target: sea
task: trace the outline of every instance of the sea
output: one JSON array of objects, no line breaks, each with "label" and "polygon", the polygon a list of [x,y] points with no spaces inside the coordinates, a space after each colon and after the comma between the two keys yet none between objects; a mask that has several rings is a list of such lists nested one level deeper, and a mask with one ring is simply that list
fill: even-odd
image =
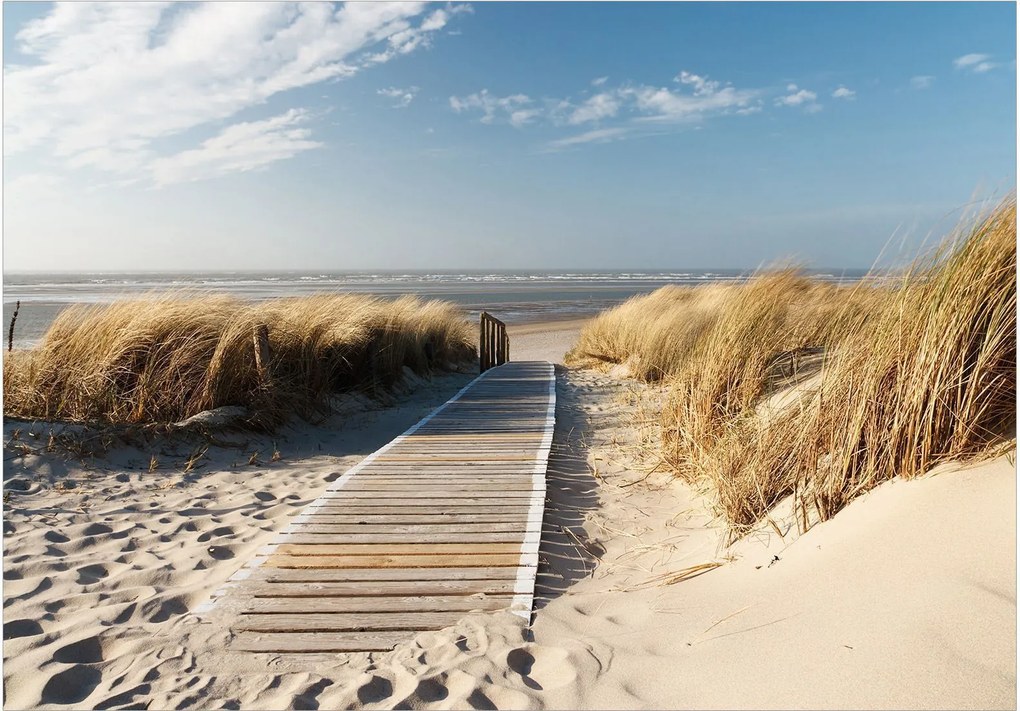
[{"label": "sea", "polygon": [[[57,315],[71,304],[110,302],[119,299],[170,293],[188,294],[221,293],[248,300],[327,293],[350,292],[393,298],[406,294],[455,302],[474,320],[483,309],[510,325],[587,318],[639,294],[648,293],[668,284],[689,285],[745,281],[753,272],[736,270],[582,271],[420,271],[282,272],[130,273],[21,273],[3,274],[3,328],[5,337],[17,302],[21,302],[13,338],[15,348],[30,348],[37,344]],[[864,270],[806,270],[807,275],[835,283],[851,283],[865,276]]]}]

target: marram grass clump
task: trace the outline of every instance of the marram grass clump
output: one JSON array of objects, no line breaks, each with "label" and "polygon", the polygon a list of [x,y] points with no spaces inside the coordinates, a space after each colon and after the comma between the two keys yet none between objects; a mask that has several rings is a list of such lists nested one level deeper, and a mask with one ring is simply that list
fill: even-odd
[{"label": "marram grass clump", "polygon": [[[869,279],[852,286],[833,286],[806,279],[789,270],[758,275],[745,284],[691,288],[667,287],[602,314],[584,329],[567,362],[586,367],[625,362],[634,376],[663,381],[670,393],[662,412],[661,457],[679,477],[713,482],[720,508],[737,534],[755,525],[781,500],[793,494],[803,522],[831,517],[853,497],[890,478],[917,476],[943,461],[975,455],[1015,436],[1016,356],[1016,205],[1011,199],[896,280]],[[780,408],[768,406],[777,390],[794,395]]]},{"label": "marram grass clump", "polygon": [[85,422],[138,423],[166,423],[182,420],[203,411],[229,405],[248,407],[253,426],[273,426],[291,414],[310,416],[327,411],[330,395],[351,390],[381,391],[395,384],[406,366],[419,375],[458,366],[475,357],[474,332],[460,311],[450,303],[406,297],[391,301],[360,295],[317,295],[249,303],[225,296],[178,297],[168,296],[70,308],[61,313],[36,349],[9,353],[4,363],[5,414],[18,417]]}]

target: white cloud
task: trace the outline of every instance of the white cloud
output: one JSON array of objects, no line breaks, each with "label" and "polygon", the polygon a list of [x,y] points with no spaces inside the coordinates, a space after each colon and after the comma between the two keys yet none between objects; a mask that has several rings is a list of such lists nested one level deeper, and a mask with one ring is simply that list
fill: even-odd
[{"label": "white cloud", "polygon": [[293,109],[285,113],[265,120],[234,124],[221,131],[218,135],[203,142],[200,147],[157,159],[150,164],[153,181],[157,186],[207,179],[232,173],[250,171],[323,145],[310,139],[311,131],[297,126],[309,118],[304,110]]},{"label": "white cloud", "polygon": [[990,61],[992,55],[977,53],[970,53],[957,58],[953,61],[954,66],[959,70],[970,71],[976,73],[984,73],[998,67],[998,63]]},{"label": "white cloud", "polygon": [[630,129],[622,127],[596,129],[565,138],[552,141],[547,144],[548,150],[561,150],[568,147],[590,143],[603,143],[618,139],[623,137],[630,132]]},{"label": "white cloud", "polygon": [[596,87],[604,85],[607,81],[609,77],[607,76],[602,76],[597,78],[596,78],[591,81],[591,85]]},{"label": "white cloud", "polygon": [[911,86],[915,89],[922,90],[931,87],[935,80],[935,77],[930,75],[919,75],[911,78],[910,81]]},{"label": "white cloud", "polygon": [[682,71],[673,81],[694,87],[694,95],[698,96],[714,94],[718,89],[719,83],[715,81],[711,81],[704,77],[686,71]]},{"label": "white cloud", "polygon": [[418,86],[412,86],[404,89],[395,87],[391,87],[377,90],[377,94],[393,100],[395,108],[406,108],[414,99],[417,94],[420,90]]},{"label": "white cloud", "polygon": [[[144,174],[165,153],[158,145],[161,139],[216,125],[285,91],[351,75],[364,68],[428,45],[458,7],[434,10],[426,2],[352,3],[338,7],[330,3],[101,3],[57,3],[45,16],[28,22],[15,36],[20,50],[34,59],[33,63],[4,66],[5,150],[9,155],[33,150],[67,168],[90,168],[125,174]],[[230,134],[227,126],[217,138]]]},{"label": "white cloud", "polygon": [[619,101],[613,93],[600,93],[591,97],[573,111],[567,120],[569,124],[575,125],[599,120],[612,117],[616,115],[620,107]]},{"label": "white cloud", "polygon": [[977,65],[990,59],[990,55],[977,53],[970,53],[956,58],[953,62],[954,66],[958,68],[964,68]]},{"label": "white cloud", "polygon": [[832,92],[832,97],[835,98],[850,100],[855,98],[856,92],[842,85]]},{"label": "white cloud", "polygon": [[496,97],[490,94],[486,88],[481,91],[464,97],[450,97],[449,101],[452,109],[458,113],[474,110],[480,110],[483,114],[480,121],[487,124],[493,123],[498,119],[503,119],[516,127],[520,127],[540,115],[541,110],[533,106],[534,102],[531,98],[523,94],[517,94],[504,97]]},{"label": "white cloud", "polygon": [[699,76],[682,72],[678,79],[680,83],[694,87],[693,93],[676,92],[669,89],[649,86],[640,86],[623,90],[623,95],[633,98],[635,108],[642,114],[637,120],[643,122],[672,123],[699,120],[709,115],[730,113],[751,107],[760,94],[757,90],[737,89],[731,86],[720,87],[719,82],[709,81]]},{"label": "white cloud", "polygon": [[463,97],[450,97],[451,108],[458,113],[475,110],[481,112],[480,122],[489,124],[503,121],[519,126],[543,119],[558,125],[577,125],[615,118],[624,110],[637,115],[632,120],[636,122],[671,123],[695,121],[712,114],[739,113],[752,113],[756,110],[754,102],[761,92],[754,90],[738,90],[687,72],[681,72],[675,81],[694,88],[691,92],[677,91],[666,88],[640,85],[606,90],[577,103],[568,99],[545,99],[540,102],[524,94],[496,97],[486,90]]},{"label": "white cloud", "polygon": [[784,96],[778,97],[775,101],[776,106],[803,107],[806,112],[811,113],[816,113],[822,109],[821,105],[817,101],[817,94],[811,90],[801,89],[795,84],[787,84],[786,89],[788,93]]}]

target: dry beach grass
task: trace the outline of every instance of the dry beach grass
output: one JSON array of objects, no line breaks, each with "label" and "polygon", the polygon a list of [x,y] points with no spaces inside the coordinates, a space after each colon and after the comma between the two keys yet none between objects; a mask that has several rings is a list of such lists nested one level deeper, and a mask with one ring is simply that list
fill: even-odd
[{"label": "dry beach grass", "polygon": [[[782,499],[794,493],[803,528],[815,517],[827,520],[857,495],[894,476],[918,476],[943,461],[976,454],[1015,435],[1016,363],[1016,204],[1010,200],[915,265],[895,284],[866,281],[851,288],[817,284],[790,271],[762,274],[744,285],[665,289],[632,300],[592,321],[583,331],[567,362],[578,365],[627,364],[632,374],[646,380],[665,379],[672,392],[662,411],[662,457],[678,475],[690,480],[708,478],[718,493],[718,504],[736,533],[755,525]],[[811,376],[808,385],[782,408],[761,409],[771,392]]]},{"label": "dry beach grass", "polygon": [[[175,422],[209,409],[238,405],[249,409],[252,425],[274,425],[293,412],[307,416],[325,410],[330,394],[353,390],[377,390],[392,385],[406,367],[421,375],[474,358],[473,331],[453,304],[406,297],[391,301],[361,295],[319,295],[248,303],[224,296],[186,297],[167,296],[69,308],[56,320],[37,349],[9,354],[4,363],[5,415],[28,418],[127,423]],[[266,335],[261,348],[257,334],[262,330]]]}]

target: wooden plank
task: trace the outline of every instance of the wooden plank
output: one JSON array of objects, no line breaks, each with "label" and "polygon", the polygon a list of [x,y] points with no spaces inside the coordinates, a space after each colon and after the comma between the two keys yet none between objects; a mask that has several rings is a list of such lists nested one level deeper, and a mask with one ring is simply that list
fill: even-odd
[{"label": "wooden plank", "polygon": [[431,455],[425,454],[398,456],[385,455],[378,457],[374,460],[383,463],[392,462],[475,462],[482,458],[490,462],[499,461],[534,461],[534,455],[500,455],[484,453],[474,456],[456,456],[440,454]]},{"label": "wooden plank", "polygon": [[409,635],[401,630],[396,632],[348,633],[270,633],[241,632],[230,641],[229,648],[234,651],[261,653],[340,653],[378,651],[387,651],[393,649],[396,645],[409,640]]},{"label": "wooden plank", "polygon": [[490,485],[515,486],[532,486],[533,474],[495,477],[482,477],[472,478],[466,475],[455,475],[435,474],[433,475],[411,475],[400,477],[385,478],[377,476],[368,476],[362,479],[350,480],[343,491],[358,491],[373,490],[377,491],[408,490],[418,491],[441,484],[448,490],[457,491],[471,491],[478,492],[480,486]]},{"label": "wooden plank", "polygon": [[372,544],[338,542],[334,543],[302,544],[285,543],[278,546],[274,555],[297,556],[366,556],[377,557],[382,554],[388,557],[420,557],[431,556],[446,557],[456,555],[500,555],[505,554],[518,555],[520,551],[520,542],[444,543],[410,543]]},{"label": "wooden plank", "polygon": [[414,536],[416,540],[424,540],[417,537],[433,534],[453,532],[465,535],[492,534],[510,534],[523,533],[525,529],[525,522],[512,521],[497,523],[460,523],[453,525],[449,522],[437,524],[396,524],[391,523],[381,524],[356,524],[306,523],[294,530],[293,535],[309,535],[326,534],[344,537],[343,540],[349,540],[350,535],[401,535]]},{"label": "wooden plank", "polygon": [[484,490],[447,487],[438,482],[414,490],[398,489],[388,489],[385,496],[380,496],[379,491],[351,489],[346,489],[324,493],[320,499],[329,502],[341,499],[360,505],[366,503],[363,499],[374,501],[385,499],[387,503],[402,503],[406,498],[422,501],[423,505],[435,504],[430,499],[450,500],[459,503],[466,501],[478,501],[487,499],[528,498],[532,495],[531,489],[523,490],[515,490],[495,484],[493,488]]},{"label": "wooden plank", "polygon": [[382,553],[375,555],[332,555],[326,556],[273,554],[269,556],[263,565],[280,568],[409,568],[482,567],[516,567],[520,561],[520,554],[480,554],[390,555]]},{"label": "wooden plank", "polygon": [[394,513],[352,513],[339,507],[329,511],[321,510],[306,513],[308,524],[339,525],[380,525],[387,524],[404,525],[425,524],[435,526],[458,526],[466,524],[505,524],[510,523],[518,525],[523,521],[523,517],[514,510],[509,510],[456,513],[445,512],[441,514],[431,513],[427,514],[415,513],[411,510],[401,509]]},{"label": "wooden plank", "polygon": [[327,543],[337,545],[362,544],[386,545],[401,544],[437,544],[441,545],[479,543],[514,543],[519,547],[524,538],[524,532],[482,532],[474,531],[466,532],[456,528],[446,527],[445,531],[406,533],[387,533],[339,533],[335,531],[320,532],[310,532],[303,528],[293,532],[279,534],[275,540],[281,543],[297,545],[322,545]]},{"label": "wooden plank", "polygon": [[235,629],[240,631],[263,632],[301,632],[305,633],[391,631],[395,630],[414,631],[437,630],[455,624],[465,615],[461,612],[390,612],[385,614],[375,613],[274,614],[260,615],[241,615]]},{"label": "wooden plank", "polygon": [[[334,503],[328,500],[318,511],[329,509],[351,513],[387,513],[420,512],[425,508],[422,502],[411,499],[382,502],[376,499],[355,503],[338,499]],[[433,511],[432,516],[443,516],[453,512],[474,512],[524,510],[528,509],[528,498],[514,499],[486,498],[488,499],[461,499],[454,503],[443,503],[443,511]]]},{"label": "wooden plank", "polygon": [[367,588],[374,589],[377,584],[385,582],[452,581],[458,582],[477,581],[513,581],[516,577],[516,569],[505,567],[478,567],[416,568],[344,569],[298,569],[276,568],[263,566],[251,571],[248,581],[255,582],[263,581],[273,584],[294,583],[372,583]]},{"label": "wooden plank", "polygon": [[300,582],[252,582],[245,591],[255,597],[298,598],[306,597],[316,599],[355,597],[361,598],[370,597],[436,596],[477,595],[481,594],[501,596],[513,595],[515,582],[511,580],[422,580],[417,579],[404,581],[373,581],[367,585],[365,581],[327,582],[304,581]]},{"label": "wooden plank", "polygon": [[311,598],[305,597],[259,597],[251,599],[241,614],[250,615],[275,614],[311,614],[367,612],[372,613],[399,612],[453,612],[466,613],[476,611],[496,611],[510,608],[513,595],[476,595],[441,596],[414,595],[410,596],[338,597]]}]

